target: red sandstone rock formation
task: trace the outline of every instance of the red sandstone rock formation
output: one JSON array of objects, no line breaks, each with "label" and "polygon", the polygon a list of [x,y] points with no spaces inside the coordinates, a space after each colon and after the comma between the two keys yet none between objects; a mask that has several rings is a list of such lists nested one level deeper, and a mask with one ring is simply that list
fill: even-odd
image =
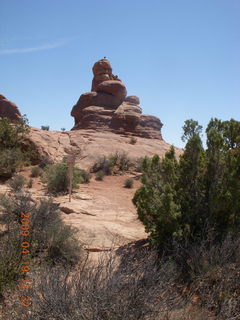
[{"label": "red sandstone rock formation", "polygon": [[95,63],[92,69],[94,76],[92,83],[92,87],[91,91],[97,91],[97,89],[98,85],[104,81],[110,80],[114,80],[121,81],[118,77],[118,76],[112,74],[112,68],[108,59],[104,58]]},{"label": "red sandstone rock formation", "polygon": [[0,117],[4,117],[8,118],[12,120],[18,120],[21,118],[21,114],[18,108],[15,103],[14,103],[10,101],[4,96],[1,93],[0,95]]},{"label": "red sandstone rock formation", "polygon": [[154,116],[142,115],[142,110],[139,105],[141,100],[136,96],[127,96],[127,91],[125,86],[121,80],[116,76],[112,74],[112,68],[109,60],[104,58],[95,63],[92,70],[93,70],[92,92],[85,93],[81,95],[77,103],[72,109],[71,114],[75,120],[75,125],[72,130],[83,129],[99,129],[118,133],[135,135],[150,138],[162,139],[161,132],[162,122]]}]

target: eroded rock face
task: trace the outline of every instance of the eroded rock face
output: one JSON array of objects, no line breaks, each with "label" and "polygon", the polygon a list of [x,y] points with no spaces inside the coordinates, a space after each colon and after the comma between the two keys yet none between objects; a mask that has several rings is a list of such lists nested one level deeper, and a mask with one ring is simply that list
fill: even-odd
[{"label": "eroded rock face", "polygon": [[135,128],[138,124],[140,120],[141,116],[142,110],[139,106],[135,105],[132,105],[126,102],[123,102],[116,110],[113,115],[112,121],[111,123],[111,127],[118,129],[122,128],[126,130],[127,131],[135,130]]},{"label": "eroded rock face", "polygon": [[97,91],[97,89],[98,85],[104,81],[112,80],[121,81],[118,77],[118,76],[112,74],[112,68],[109,60],[105,58],[103,58],[95,63],[92,69],[94,76],[93,80],[92,81],[92,87],[91,91]]},{"label": "eroded rock face", "polygon": [[109,94],[118,98],[120,103],[123,102],[126,96],[127,92],[125,86],[121,81],[112,80],[109,80],[101,82],[98,86],[97,85],[96,91],[101,93],[105,93]]},{"label": "eroded rock face", "polygon": [[162,139],[161,132],[162,123],[159,119],[153,116],[142,115],[142,110],[140,106],[140,99],[136,96],[127,96],[127,91],[125,86],[118,76],[113,75],[110,61],[105,58],[95,63],[92,69],[93,71],[92,91],[82,94],[76,104],[72,109],[71,114],[75,120],[75,125],[72,130],[83,129],[90,129],[111,131],[117,133],[135,135],[148,138]]},{"label": "eroded rock face", "polygon": [[125,98],[125,102],[127,102],[134,105],[139,105],[140,104],[140,100],[139,97],[135,96],[129,96]]},{"label": "eroded rock face", "polygon": [[21,114],[18,108],[15,103],[14,103],[10,101],[4,96],[1,93],[0,96],[0,117],[5,117],[10,119],[14,121],[14,120],[18,120],[21,118]]}]

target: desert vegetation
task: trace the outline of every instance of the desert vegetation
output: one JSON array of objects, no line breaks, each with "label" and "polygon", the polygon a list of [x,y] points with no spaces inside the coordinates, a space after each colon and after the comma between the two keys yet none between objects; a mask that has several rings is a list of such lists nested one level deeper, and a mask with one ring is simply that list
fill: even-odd
[{"label": "desert vegetation", "polygon": [[39,167],[33,167],[31,170],[31,177],[38,177],[42,175],[42,169]]},{"label": "desert vegetation", "polygon": [[[46,184],[48,193],[49,192],[55,194],[63,192],[63,193],[68,191],[69,185],[69,170],[66,158],[62,158],[64,159],[59,163],[47,165],[44,168],[42,176],[42,182]],[[80,183],[87,183],[90,181],[91,175],[87,172],[76,167],[73,168],[73,172],[72,187],[77,189]]]},{"label": "desert vegetation", "polygon": [[143,186],[136,192],[133,201],[137,208],[139,219],[144,223],[147,232],[151,232],[150,239],[155,246],[170,244],[175,241],[182,242],[189,241],[195,243],[201,242],[207,235],[210,229],[217,241],[222,241],[227,234],[238,235],[240,220],[239,212],[240,208],[240,173],[239,169],[240,159],[240,123],[234,120],[222,122],[217,119],[211,119],[206,130],[207,138],[207,149],[204,150],[200,136],[202,128],[196,121],[191,120],[185,121],[183,140],[188,141],[183,154],[177,162],[173,146],[162,160],[156,155],[151,159],[145,158],[143,164],[143,175],[142,180]]},{"label": "desert vegetation", "polygon": [[99,157],[98,159],[92,167],[90,172],[96,173],[96,180],[103,180],[104,175],[105,176],[117,174],[122,174],[130,170],[134,170],[135,166],[135,162],[129,158],[129,156],[124,152],[116,152],[116,153],[109,156],[108,157],[104,156]]},{"label": "desert vegetation", "polygon": [[[127,155],[117,153],[108,157],[102,157],[96,162],[91,171],[96,174],[96,179],[102,180],[105,175],[121,174],[133,169],[142,173],[141,179],[142,185],[135,193],[133,200],[137,210],[137,214],[148,232],[148,239],[121,246],[101,255],[97,261],[92,261],[77,239],[77,230],[64,223],[61,217],[58,204],[54,202],[54,197],[36,200],[31,197],[26,180],[17,173],[7,182],[12,191],[0,196],[0,299],[5,320],[19,320],[23,318],[23,311],[17,299],[22,292],[17,285],[19,280],[25,278],[20,269],[21,261],[19,227],[21,223],[20,216],[21,212],[29,212],[31,216],[31,230],[29,258],[33,267],[30,274],[33,285],[26,291],[32,300],[31,312],[24,312],[24,319],[29,320],[55,319],[60,320],[126,320],[188,320],[223,319],[234,320],[239,319],[240,311],[240,239],[239,235],[240,217],[240,123],[234,120],[226,121],[212,119],[209,123],[206,132],[207,140],[205,149],[201,138],[202,128],[197,121],[187,120],[183,127],[183,140],[187,142],[183,154],[177,159],[173,146],[162,159],[157,156],[141,158],[133,165]],[[47,159],[43,159],[43,169],[32,169],[31,174],[33,179],[41,175],[52,197],[61,192],[66,192],[68,185],[68,173],[66,160],[55,164],[49,164]],[[89,181],[91,177],[86,171],[74,168],[74,186]],[[127,189],[133,187],[133,179],[126,179],[124,185]]]},{"label": "desert vegetation", "polygon": [[[160,255],[166,255],[177,267],[180,273],[180,278],[182,282],[186,283],[199,298],[202,305],[206,305],[213,309],[218,319],[234,319],[240,314],[238,289],[240,281],[239,274],[239,257],[240,195],[240,123],[232,119],[224,122],[217,119],[211,119],[206,130],[207,140],[207,149],[203,148],[201,137],[202,128],[196,121],[190,120],[186,121],[183,128],[184,132],[182,139],[188,142],[178,162],[173,147],[162,160],[156,155],[152,158],[145,158],[142,165],[143,171],[142,181],[143,185],[136,191],[133,201],[137,208],[138,216],[145,226],[146,231],[150,233],[149,240],[152,246],[156,248]],[[233,278],[226,276],[230,267],[236,277],[237,287],[234,283]]]},{"label": "desert vegetation", "polygon": [[41,125],[41,130],[49,131],[50,127],[47,125],[43,125],[42,127]]},{"label": "desert vegetation", "polygon": [[129,189],[133,187],[134,181],[132,178],[127,178],[124,183],[124,187],[126,188],[130,188]]},{"label": "desert vegetation", "polygon": [[22,257],[23,257],[21,244],[23,241],[20,234],[21,218],[22,213],[28,214],[30,223],[29,225],[30,233],[29,237],[30,249],[27,256],[33,265],[71,265],[76,262],[79,256],[80,245],[76,238],[76,229],[66,225],[62,222],[58,205],[54,203],[52,199],[47,200],[43,199],[36,203],[31,197],[30,193],[19,184],[17,189],[14,184],[10,193],[0,196],[1,213],[0,218],[1,229],[0,234],[1,239],[0,256],[0,296],[4,293],[7,288],[16,286],[18,279],[24,278],[24,274],[20,269]]},{"label": "desert vegetation", "polygon": [[30,156],[29,152],[25,152],[23,147],[23,143],[26,136],[29,130],[28,123],[27,119],[24,117],[17,121],[12,122],[7,118],[0,118],[0,143],[1,147],[0,152],[0,177],[10,178],[13,174],[19,170],[30,161]]},{"label": "desert vegetation", "polygon": [[134,145],[135,144],[137,143],[137,138],[133,137],[131,137],[129,143]]}]

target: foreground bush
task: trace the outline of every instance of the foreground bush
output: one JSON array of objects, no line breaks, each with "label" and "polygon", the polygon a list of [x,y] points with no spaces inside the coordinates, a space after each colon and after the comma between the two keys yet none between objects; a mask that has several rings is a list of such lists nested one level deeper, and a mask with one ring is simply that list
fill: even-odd
[{"label": "foreground bush", "polygon": [[66,225],[62,221],[58,205],[53,203],[52,199],[46,200],[40,200],[38,204],[32,200],[28,192],[18,190],[18,193],[13,192],[8,195],[0,195],[0,236],[1,240],[0,253],[0,295],[4,292],[4,288],[15,285],[19,277],[24,275],[20,271],[20,267],[22,259],[21,250],[22,237],[20,237],[21,213],[29,213],[30,227],[30,234],[27,240],[30,244],[29,253],[24,256],[33,263],[56,265],[56,264],[69,265],[73,265],[79,257],[80,251],[80,245],[76,237],[76,229]]},{"label": "foreground bush", "polygon": [[[1,243],[0,250],[0,296],[3,295],[6,290],[10,288],[13,289],[17,281],[21,275],[20,266],[22,258],[20,251],[20,240],[19,231],[18,227],[16,223],[12,223],[10,228],[6,231],[1,231],[0,234]],[[2,221],[0,226],[3,226]]]},{"label": "foreground bush", "polygon": [[196,121],[191,120],[185,121],[183,139],[187,141],[185,149],[178,163],[175,156],[174,147],[169,151],[162,160],[157,155],[150,159],[145,158],[142,166],[144,173],[142,179],[143,186],[135,193],[133,201],[137,208],[139,219],[144,223],[147,232],[150,232],[150,240],[155,246],[170,245],[174,241],[181,241],[200,242],[205,238],[207,229],[213,229],[216,241],[223,239],[229,232],[234,233],[238,232],[240,224],[240,166],[240,122],[233,120],[222,122],[216,119],[212,119],[207,128],[207,149],[204,150],[200,136],[202,128]]},{"label": "foreground bush", "polygon": [[[84,259],[72,270],[59,265],[50,267],[43,265],[32,273],[32,287],[27,293],[32,299],[31,313],[24,313],[14,295],[9,295],[9,299],[4,315],[5,320],[19,320],[23,319],[30,320],[55,319],[64,320],[90,320],[94,319],[115,320],[129,319],[150,320],[203,320],[207,319],[226,320],[237,320],[240,312],[239,280],[240,268],[240,239],[229,237],[221,244],[216,244],[210,240],[199,244],[186,244],[182,246],[174,245],[170,256],[160,255],[155,251],[150,250],[143,241],[123,246],[114,252],[105,253],[93,264]],[[21,295],[21,291],[16,294]]]},{"label": "foreground bush", "polygon": [[24,315],[26,320],[54,319],[65,320],[90,320],[94,319],[117,320],[127,319],[132,320],[138,319],[143,320],[156,320],[160,310],[160,305],[158,302],[158,296],[161,291],[161,282],[166,278],[162,275],[162,280],[153,259],[149,254],[146,260],[146,253],[142,255],[141,261],[134,255],[135,263],[131,263],[131,259],[118,265],[116,257],[111,254],[104,257],[94,264],[83,261],[74,272],[70,272],[61,268],[44,268],[34,277],[33,288],[29,293],[33,300],[33,307],[30,314]]}]

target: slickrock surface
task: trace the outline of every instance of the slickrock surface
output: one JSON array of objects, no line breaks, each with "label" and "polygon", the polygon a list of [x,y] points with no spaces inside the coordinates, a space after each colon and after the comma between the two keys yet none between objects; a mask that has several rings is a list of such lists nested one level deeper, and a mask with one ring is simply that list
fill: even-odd
[{"label": "slickrock surface", "polygon": [[73,107],[71,113],[75,120],[75,124],[72,130],[87,129],[110,131],[117,133],[129,135],[130,134],[147,138],[162,139],[161,130],[163,125],[157,117],[142,114],[142,109],[140,106],[140,99],[136,96],[127,96],[127,91],[125,86],[121,80],[116,76],[112,74],[112,68],[109,60],[105,58],[95,63],[93,67],[93,76],[91,92],[88,92],[81,95],[77,103]]},{"label": "slickrock surface", "polygon": [[[54,197],[54,202],[59,204],[59,207],[62,212],[62,217],[65,222],[70,225],[77,228],[79,232],[78,237],[86,249],[90,251],[93,256],[95,252],[108,250],[112,247],[117,248],[117,247],[130,242],[142,239],[147,237],[142,224],[137,218],[136,210],[132,202],[132,198],[136,189],[140,186],[140,182],[135,179],[133,189],[128,189],[124,188],[124,182],[127,177],[134,177],[134,175],[129,174],[122,176],[106,176],[103,181],[96,181],[93,176],[89,184],[81,184],[79,189],[73,190],[72,199],[70,203],[68,195]],[[40,182],[40,178],[33,178],[33,185],[30,191],[34,200],[38,200],[42,198],[47,198],[45,186]],[[19,174],[24,176],[28,180],[32,171],[30,167],[25,167]],[[7,185],[0,183],[0,193],[5,193],[10,190]]]},{"label": "slickrock surface", "polygon": [[[170,145],[163,140],[157,139],[150,139],[139,137],[136,138],[136,144],[131,144],[129,136],[117,134],[108,131],[84,130],[64,131],[66,132],[54,131],[47,131],[34,128],[31,128],[29,135],[31,142],[36,146],[37,150],[38,156],[47,156],[55,162],[57,161],[61,161],[64,156],[73,152],[77,154],[76,159],[76,164],[83,169],[89,169],[96,161],[99,157],[104,155],[107,156],[114,154],[116,152],[120,153],[125,152],[131,160],[135,160],[141,157],[147,156],[151,156],[155,154],[162,156],[169,150]],[[176,148],[176,154],[179,155],[183,150]]]}]

